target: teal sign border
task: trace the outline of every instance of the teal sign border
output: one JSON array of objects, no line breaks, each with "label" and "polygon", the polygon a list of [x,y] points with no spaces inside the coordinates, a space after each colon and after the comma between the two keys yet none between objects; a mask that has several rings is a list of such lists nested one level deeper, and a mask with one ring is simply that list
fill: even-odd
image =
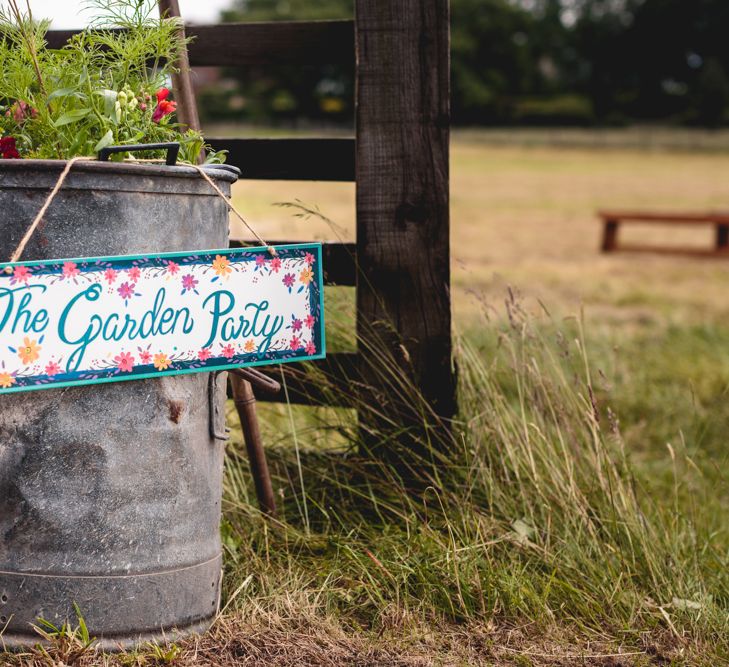
[{"label": "teal sign border", "polygon": [[[308,254],[315,256],[311,267],[314,277],[309,286],[310,310],[316,320],[313,330],[313,337],[317,352],[311,356],[303,349],[270,351],[261,354],[256,352],[236,355],[230,359],[223,357],[211,357],[205,361],[173,362],[168,370],[154,370],[153,364],[135,366],[134,371],[123,373],[114,368],[57,374],[53,376],[41,375],[15,378],[15,384],[7,388],[0,388],[0,394],[136,380],[195,373],[221,371],[239,368],[322,359],[326,356],[324,322],[322,248],[321,243],[275,245],[277,256],[281,258],[303,258]],[[268,248],[256,247],[137,255],[19,262],[0,264],[0,288],[6,280],[13,279],[13,274],[5,272],[6,267],[26,266],[32,269],[31,274],[62,274],[64,263],[74,262],[80,272],[103,271],[109,268],[124,270],[134,267],[165,266],[169,260],[176,260],[181,267],[197,264],[211,263],[217,255],[227,256],[239,261],[255,261],[258,256],[263,255],[270,259]],[[0,367],[0,373],[6,371]]]}]

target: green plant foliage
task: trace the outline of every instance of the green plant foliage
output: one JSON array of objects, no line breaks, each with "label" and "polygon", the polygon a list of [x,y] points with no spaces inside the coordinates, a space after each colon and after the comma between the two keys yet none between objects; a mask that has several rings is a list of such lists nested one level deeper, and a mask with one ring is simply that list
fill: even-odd
[{"label": "green plant foliage", "polygon": [[[158,18],[155,4],[149,0],[92,0],[88,4],[95,14],[91,28],[75,35],[63,49],[49,49],[45,40],[49,21],[34,21],[29,4],[23,12],[15,0],[10,0],[0,11],[0,132],[16,144],[17,155],[5,153],[4,157],[66,159],[77,156],[92,156],[104,146],[177,141],[182,144],[181,159],[194,163],[205,142],[198,132],[187,130],[174,121],[175,102],[168,99],[167,81],[174,70],[173,64],[185,43],[176,20]],[[208,161],[221,161],[219,155],[211,154]]]}]

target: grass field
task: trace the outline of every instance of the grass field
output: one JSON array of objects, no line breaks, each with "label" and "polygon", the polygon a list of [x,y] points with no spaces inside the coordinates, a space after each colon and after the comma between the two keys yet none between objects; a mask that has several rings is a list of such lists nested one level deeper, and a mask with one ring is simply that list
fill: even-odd
[{"label": "grass field", "polygon": [[[726,567],[729,550],[729,449],[727,445],[729,369],[729,329],[725,296],[729,267],[725,261],[672,257],[599,254],[600,228],[595,213],[598,208],[627,207],[674,210],[729,209],[727,136],[721,134],[693,149],[686,137],[650,134],[641,141],[628,132],[589,142],[584,133],[559,137],[556,146],[533,133],[515,134],[466,132],[454,134],[452,157],[452,250],[456,327],[467,345],[473,345],[482,363],[499,365],[496,333],[504,328],[506,291],[511,286],[546,348],[554,346],[556,329],[574,337],[580,320],[599,400],[610,406],[619,421],[625,456],[647,502],[656,502],[659,514],[672,511],[673,529],[690,516],[691,530],[706,537],[702,547],[717,557],[708,568],[704,594],[720,602],[725,624],[727,616],[727,579],[713,570]],[[260,225],[265,235],[281,238],[354,239],[354,187],[344,184],[243,183],[236,187],[236,200]],[[639,226],[625,230],[624,239],[665,244],[711,247],[713,229]],[[293,218],[292,209],[270,206],[276,202],[297,200],[318,208],[338,225],[334,231],[318,219]],[[713,654],[710,631],[687,664]],[[513,380],[506,373],[494,390],[512,398]],[[281,416],[276,407],[268,410],[279,431],[268,436],[280,442]],[[717,636],[716,651],[726,659],[726,641]],[[677,640],[670,621],[662,618],[664,629]],[[666,601],[684,597],[663,591]],[[632,631],[646,627],[634,617]],[[685,531],[672,539],[689,539]],[[672,657],[681,664],[681,650]],[[534,621],[534,610],[524,615]]]},{"label": "grass field", "polygon": [[[240,431],[234,431],[227,465],[223,533],[226,554],[225,609],[209,637],[161,651],[107,658],[107,664],[270,665],[715,665],[729,663],[729,329],[726,293],[729,264],[718,260],[600,254],[596,208],[632,206],[672,210],[729,208],[727,137],[651,135],[648,145],[632,134],[562,136],[555,146],[545,134],[455,133],[452,156],[452,247],[461,413],[454,437],[430,453],[420,479],[403,481],[393,469],[359,457],[352,410],[260,407],[283,520],[266,523],[256,511]],[[235,200],[265,238],[354,238],[354,187],[346,184],[239,183]],[[632,229],[629,237],[675,244],[711,244],[712,230]],[[352,316],[351,290],[328,290],[333,329],[345,329]],[[63,637],[48,658],[37,654],[13,658],[17,664],[59,664],[84,643]],[[298,201],[319,209],[337,225],[294,217],[295,209],[273,204]],[[352,345],[346,331],[333,330],[338,346]],[[78,665],[101,661],[82,650]]]}]

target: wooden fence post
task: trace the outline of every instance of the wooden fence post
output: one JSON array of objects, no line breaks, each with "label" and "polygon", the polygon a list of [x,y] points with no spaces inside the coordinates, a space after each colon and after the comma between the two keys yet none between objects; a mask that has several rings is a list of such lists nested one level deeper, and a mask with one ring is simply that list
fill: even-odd
[{"label": "wooden fence post", "polygon": [[[357,62],[356,108],[357,256],[359,272],[357,286],[358,334],[361,340],[377,340],[414,381],[436,415],[448,419],[455,413],[455,377],[452,365],[449,229],[449,80],[450,58],[449,0],[356,0],[355,30]],[[364,358],[362,363],[364,378],[372,380],[374,375],[366,369],[375,360]],[[371,355],[367,345],[360,345],[361,355]]]}]

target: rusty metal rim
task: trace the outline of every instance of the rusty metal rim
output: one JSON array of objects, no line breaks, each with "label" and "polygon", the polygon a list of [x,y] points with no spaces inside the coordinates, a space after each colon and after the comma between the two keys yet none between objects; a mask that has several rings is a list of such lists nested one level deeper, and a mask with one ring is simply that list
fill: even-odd
[{"label": "rusty metal rim", "polygon": [[[159,164],[137,164],[126,162],[105,162],[90,160],[86,162],[78,162],[73,167],[73,172],[94,173],[113,175],[159,176],[176,178],[195,179],[201,179],[200,175],[194,167],[182,165],[170,166]],[[0,160],[0,172],[19,172],[33,170],[43,172],[61,172],[67,164],[67,160],[47,160],[24,159],[20,160]],[[206,165],[205,169],[208,174],[216,179],[232,183],[237,180],[239,172],[236,167],[229,165]]]},{"label": "rusty metal rim", "polygon": [[[94,641],[92,650],[100,650],[106,652],[118,653],[124,651],[138,649],[151,644],[165,645],[171,643],[175,643],[190,636],[201,635],[208,631],[218,615],[215,613],[203,618],[196,620],[185,626],[174,626],[143,634],[115,635],[108,634]],[[0,633],[0,649],[14,652],[27,651],[29,646],[39,645],[49,647],[49,642],[43,640],[39,635],[31,633],[16,633],[4,634]]]},{"label": "rusty metal rim", "polygon": [[0,570],[0,576],[5,576],[29,578],[33,577],[42,578],[49,578],[56,579],[61,578],[65,580],[72,579],[134,579],[142,577],[151,577],[155,576],[175,573],[198,568],[217,561],[222,561],[222,552],[205,561],[198,563],[171,568],[136,573],[134,574],[116,574],[112,573],[104,574],[64,574],[39,572],[17,571],[10,571]]}]

